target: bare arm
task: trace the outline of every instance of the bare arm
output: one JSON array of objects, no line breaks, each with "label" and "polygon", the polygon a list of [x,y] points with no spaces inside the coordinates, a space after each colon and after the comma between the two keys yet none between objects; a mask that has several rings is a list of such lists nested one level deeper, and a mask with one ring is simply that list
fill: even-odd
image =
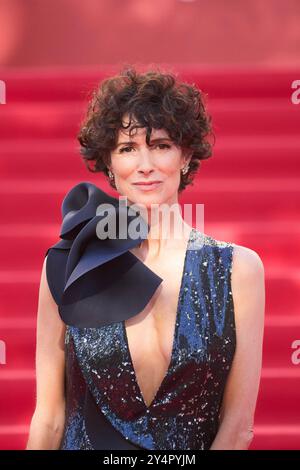
[{"label": "bare arm", "polygon": [[237,345],[235,354],[224,392],[222,404],[219,430],[212,445],[210,450],[248,450],[253,438],[253,430],[254,416],[261,374],[265,300],[264,266],[258,254],[254,251],[243,246],[235,245],[234,249],[232,271],[232,292],[234,305],[237,340]]},{"label": "bare arm", "polygon": [[37,320],[36,355],[36,407],[31,421],[29,437],[27,444],[26,450],[54,450],[59,448],[64,428],[65,410],[65,402],[64,379],[65,366],[64,343],[65,325],[59,315],[58,308],[50,292],[46,276],[46,262],[47,258],[45,258],[42,270],[40,283]]}]

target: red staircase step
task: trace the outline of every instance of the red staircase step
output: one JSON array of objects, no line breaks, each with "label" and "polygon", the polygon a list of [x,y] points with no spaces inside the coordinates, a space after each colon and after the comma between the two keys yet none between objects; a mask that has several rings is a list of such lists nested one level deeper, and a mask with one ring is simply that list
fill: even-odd
[{"label": "red staircase step", "polygon": [[[40,226],[33,224],[27,226],[17,225],[7,226],[0,232],[0,248],[1,270],[9,270],[40,269],[43,258],[43,254],[49,246],[59,241],[60,225],[58,224]],[[300,224],[289,224],[286,231],[280,231],[280,222],[277,226],[274,221],[274,233],[271,226],[268,233],[260,233],[259,229],[253,233],[234,233],[234,229],[231,230],[232,235],[228,240],[240,245],[248,247],[258,252],[262,259],[265,265],[268,269],[285,264],[286,268],[299,268],[299,259],[296,254],[300,252]],[[215,237],[215,232],[209,230],[209,224],[204,224],[204,232]],[[295,249],[295,256],[291,256],[290,244]],[[14,248],[13,252],[6,248],[11,244]],[[289,237],[290,245],[286,243],[286,237]],[[232,228],[228,224],[228,232]]]},{"label": "red staircase step", "polygon": [[[263,366],[267,371],[271,368],[276,369],[281,372],[285,369],[285,374],[293,376],[300,369],[292,363],[291,357],[293,352],[292,344],[296,339],[300,340],[300,320],[296,316],[293,322],[291,319],[288,325],[284,324],[285,316],[277,317],[267,314],[265,324],[263,356]],[[7,362],[4,371],[8,371],[26,369],[31,369],[35,367],[36,327],[36,314],[32,312],[31,318],[26,320],[23,315],[18,317],[12,317],[8,314],[1,316],[0,322],[1,340],[5,342],[7,347]]]},{"label": "red staircase step", "polygon": [[29,425],[18,425],[6,426],[0,424],[0,450],[25,450],[27,444],[29,433]]},{"label": "red staircase step", "polygon": [[[221,223],[237,220],[241,220],[245,218],[259,222],[268,220],[283,220],[290,221],[297,220],[299,212],[300,194],[300,179],[290,180],[279,180],[250,179],[239,183],[235,180],[217,180],[199,179],[196,183],[180,196],[179,203],[184,204],[204,204],[204,211],[205,220],[212,222],[217,221]],[[49,181],[45,182],[14,180],[5,182],[1,185],[2,219],[7,223],[15,223],[18,213],[18,223],[57,223],[60,219],[60,206],[65,195],[70,188],[80,181],[64,180],[60,182]],[[98,186],[105,191],[110,192],[110,188],[103,175],[98,175]],[[87,173],[85,181],[93,181]],[[118,194],[112,191],[112,196]]]},{"label": "red staircase step", "polygon": [[[0,272],[0,285],[2,293],[0,299],[0,304],[1,320],[11,319],[14,321],[22,316],[26,324],[33,324],[37,310],[38,290],[42,264],[42,258],[41,260],[41,267],[33,272],[23,271],[12,271]],[[296,322],[299,317],[300,287],[300,278],[293,279],[290,272],[289,278],[281,276],[268,278],[268,273],[266,276],[266,310],[272,317],[281,319],[284,314],[288,324]],[[41,258],[44,257],[41,251]],[[281,295],[277,294],[281,291]]]},{"label": "red staircase step", "polygon": [[[245,98],[285,98],[292,93],[291,83],[298,77],[298,68],[282,69],[277,67],[265,69],[264,67],[234,67],[218,69],[194,65],[192,66],[177,64],[176,69],[182,79],[195,84],[206,93],[220,99]],[[106,66],[88,66],[81,69],[70,67],[64,68],[60,66],[49,69],[33,68],[15,69],[3,70],[1,77],[9,86],[11,98],[15,101],[33,101],[51,100],[72,101],[81,99],[104,78],[117,72],[118,68]]]},{"label": "red staircase step", "polygon": [[300,426],[298,425],[295,426],[291,425],[281,426],[271,425],[264,425],[260,426],[254,426],[254,438],[251,445],[249,450],[300,450]]},{"label": "red staircase step", "polygon": [[7,405],[1,407],[1,426],[14,425],[20,425],[29,424],[35,408],[36,399],[35,380],[34,370],[13,370],[8,372],[1,370],[0,381],[0,402]]},{"label": "red staircase step", "polygon": [[[289,135],[284,134],[269,137],[263,136],[246,136],[224,137],[217,139],[213,149],[213,155],[210,159],[202,161],[197,178],[197,183],[200,189],[200,180],[208,178],[237,178],[242,179],[257,178],[258,173],[260,177],[271,178],[277,178],[279,170],[282,178],[300,176],[299,158],[300,152],[300,139]],[[76,180],[85,179],[91,175],[82,162],[82,158],[79,153],[79,143],[74,136],[70,138],[29,139],[27,138],[11,141],[11,139],[1,139],[0,179],[9,180],[15,174],[17,169],[24,179],[44,178],[46,173],[48,179],[63,180],[67,172],[69,178]]]},{"label": "red staircase step", "polygon": [[227,178],[232,179],[233,175],[236,179],[244,180],[252,177],[255,180],[259,174],[260,178],[271,179],[278,178],[279,173],[282,179],[293,178],[300,175],[299,159],[300,151],[300,139],[293,136],[281,134],[277,135],[267,136],[264,135],[246,136],[227,137],[217,138],[213,150],[212,157],[207,160],[202,161],[199,173],[200,178]]},{"label": "red staircase step", "polygon": [[[229,102],[225,100],[211,100],[208,107],[208,111],[213,117],[213,127],[218,139],[228,135],[257,136],[278,134],[291,135],[297,133],[300,123],[300,118],[297,107],[286,98],[278,100],[248,100],[236,99]],[[0,133],[1,138],[27,139],[38,138],[74,138],[79,130],[80,123],[84,117],[87,106],[86,101],[65,102],[58,101],[44,102],[23,102],[11,103],[2,110],[3,120],[1,124]]]},{"label": "red staircase step", "polygon": [[[262,435],[268,427],[268,436],[272,436],[272,430],[278,434],[281,428],[283,435],[287,427],[297,428],[299,437],[299,426],[300,410],[297,406],[298,400],[298,393],[300,382],[300,375],[290,378],[284,377],[285,388],[282,385],[283,377],[276,375],[276,369],[274,369],[274,377],[262,377],[257,405],[255,423],[255,430],[260,430],[259,434]],[[1,423],[0,432],[3,441],[8,438],[2,430],[6,428],[8,431],[11,426],[25,426],[31,419],[35,404],[35,386],[34,371],[14,371],[0,377],[0,399],[2,403],[14,402],[12,409],[8,407],[4,409],[1,414],[2,419]],[[259,444],[258,439],[258,445],[267,445],[265,440]],[[22,390],[22,400],[19,400],[20,394],[20,390]],[[294,442],[290,442],[285,444],[291,446]],[[252,445],[255,449],[255,441]]]}]

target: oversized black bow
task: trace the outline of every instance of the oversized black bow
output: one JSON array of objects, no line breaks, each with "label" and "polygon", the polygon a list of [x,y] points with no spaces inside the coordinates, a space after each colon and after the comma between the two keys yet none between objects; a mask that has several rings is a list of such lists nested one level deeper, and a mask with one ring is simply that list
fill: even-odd
[{"label": "oversized black bow", "polygon": [[[137,214],[133,214],[129,206],[120,205],[119,200],[109,195],[90,182],[81,182],[70,189],[63,200],[61,209],[63,218],[60,234],[61,240],[47,249],[45,256],[48,255],[46,267],[47,281],[53,297],[58,306],[58,310],[62,319],[66,324],[79,327],[97,327],[111,323],[125,320],[139,313],[147,304],[163,280],[128,250],[138,245],[147,235],[150,227],[142,217],[138,215],[138,221],[140,225],[139,237],[134,239],[130,236],[129,225],[136,218]],[[107,222],[107,217],[114,217],[116,222],[116,238],[101,239],[97,234],[97,225],[104,217]],[[99,214],[99,208],[100,204],[109,204],[116,209],[108,215]],[[121,218],[128,221],[125,238],[119,238]]]}]

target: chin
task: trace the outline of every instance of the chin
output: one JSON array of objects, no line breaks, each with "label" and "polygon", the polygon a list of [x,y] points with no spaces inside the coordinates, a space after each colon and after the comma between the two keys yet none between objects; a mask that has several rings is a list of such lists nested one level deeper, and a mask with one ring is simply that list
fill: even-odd
[{"label": "chin", "polygon": [[154,194],[146,193],[135,198],[137,202],[140,202],[146,204],[150,206],[150,205],[155,203],[160,204],[164,202],[165,198],[164,196],[163,198],[163,194]]},{"label": "chin", "polygon": [[140,204],[144,206],[148,209],[150,209],[152,204],[162,204],[167,202],[168,200],[168,195],[167,197],[165,191],[159,190],[161,191],[144,191],[146,192],[141,191],[137,192],[138,191],[132,191],[128,190],[122,194],[127,197],[128,202],[130,205],[135,204]]}]

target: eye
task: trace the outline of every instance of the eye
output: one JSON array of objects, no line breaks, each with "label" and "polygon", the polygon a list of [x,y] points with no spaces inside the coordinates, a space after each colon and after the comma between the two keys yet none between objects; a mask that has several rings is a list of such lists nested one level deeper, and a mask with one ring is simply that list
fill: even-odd
[{"label": "eye", "polygon": [[163,144],[158,144],[158,146],[163,146],[165,148],[170,148],[170,145],[162,143]]},{"label": "eye", "polygon": [[[133,147],[128,146],[126,147],[125,147],[121,149],[120,148],[120,153],[123,153],[126,149],[130,149]],[[126,153],[128,153],[127,151]]]},{"label": "eye", "polygon": [[[169,144],[161,143],[159,144],[150,146],[153,147],[161,147],[159,148],[163,147],[163,149],[170,148],[170,145]],[[131,153],[126,151],[129,149],[129,150],[133,148],[134,147],[128,146],[126,147],[124,147],[120,149],[120,153]]]}]

